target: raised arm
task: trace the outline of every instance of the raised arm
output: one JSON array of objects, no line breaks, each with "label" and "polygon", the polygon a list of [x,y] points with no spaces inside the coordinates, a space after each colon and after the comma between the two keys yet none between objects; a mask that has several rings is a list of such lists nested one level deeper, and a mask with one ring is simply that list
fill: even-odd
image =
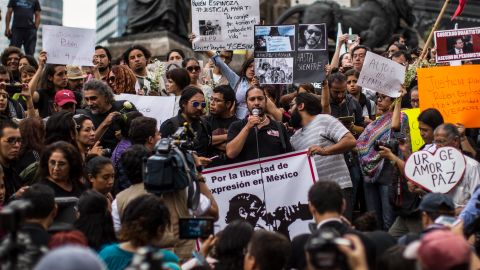
[{"label": "raised arm", "polygon": [[39,56],[38,59],[38,68],[36,72],[29,83],[28,86],[33,103],[37,103],[39,99],[39,95],[37,91],[38,87],[38,83],[42,74],[47,58],[47,54],[45,51],[41,51]]},{"label": "raised arm", "polygon": [[391,125],[392,130],[396,131],[400,131],[401,127],[401,102],[403,97],[407,92],[404,86],[402,85],[400,92],[400,96],[393,102],[395,103],[392,118],[392,127]]},{"label": "raised arm", "polygon": [[205,51],[206,55],[210,58],[219,69],[223,76],[225,76],[233,90],[236,91],[235,87],[240,79],[241,79],[229,66],[225,64],[219,55],[217,55],[215,51]]},{"label": "raised arm", "polygon": [[332,58],[330,66],[332,67],[330,68],[338,68],[339,66],[339,61],[341,48],[342,48],[348,39],[348,34],[343,34],[345,35],[340,36],[336,48],[335,52]]}]

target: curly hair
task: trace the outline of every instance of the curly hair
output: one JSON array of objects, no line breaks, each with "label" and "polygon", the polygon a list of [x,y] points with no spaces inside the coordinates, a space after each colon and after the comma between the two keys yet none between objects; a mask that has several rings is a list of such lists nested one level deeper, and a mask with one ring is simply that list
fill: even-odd
[{"label": "curly hair", "polygon": [[33,150],[40,154],[43,150],[44,146],[45,132],[45,126],[41,118],[37,117],[29,117],[22,120],[19,124],[20,133],[23,140],[20,150],[20,156],[22,156],[25,152]]},{"label": "curly hair", "polygon": [[121,219],[122,228],[119,233],[119,239],[123,241],[130,241],[135,246],[139,247],[149,245],[154,239],[158,239],[162,236],[157,234],[161,228],[162,234],[170,224],[170,214],[168,209],[164,204],[162,199],[152,194],[147,194],[136,198],[128,204]]},{"label": "curly hair", "polygon": [[58,151],[62,152],[63,156],[67,161],[70,169],[69,172],[69,178],[73,185],[78,187],[79,189],[83,189],[83,185],[81,182],[81,178],[84,176],[83,171],[83,160],[78,150],[71,144],[64,141],[58,141],[47,146],[41,156],[40,161],[39,171],[40,179],[46,179],[49,175],[49,168],[48,164],[50,158],[54,152]]},{"label": "curly hair", "polygon": [[111,88],[115,94],[119,94],[124,93],[133,94],[137,93],[135,91],[136,77],[132,70],[127,66],[125,65],[116,65],[112,67],[111,71],[114,73],[115,77],[115,86]]},{"label": "curly hair", "polygon": [[92,90],[96,91],[98,94],[105,97],[107,103],[111,104],[115,101],[114,96],[114,94],[111,88],[104,82],[100,80],[94,79],[91,80],[84,84],[83,91],[87,91]]},{"label": "curly hair", "polygon": [[7,65],[8,57],[10,54],[14,53],[18,54],[20,58],[24,55],[23,54],[19,48],[12,46],[8,46],[10,47],[5,48],[3,52],[0,57],[2,64],[2,65],[6,66]]}]

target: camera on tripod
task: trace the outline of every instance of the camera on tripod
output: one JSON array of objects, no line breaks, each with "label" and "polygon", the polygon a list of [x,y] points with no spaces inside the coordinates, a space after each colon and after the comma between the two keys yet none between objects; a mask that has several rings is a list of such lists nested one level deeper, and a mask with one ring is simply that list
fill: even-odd
[{"label": "camera on tripod", "polygon": [[10,232],[14,232],[18,230],[24,222],[25,214],[27,210],[31,205],[30,201],[22,200],[13,201],[0,211],[0,228],[6,231]]},{"label": "camera on tripod", "polygon": [[197,171],[193,154],[187,149],[192,149],[195,138],[195,134],[191,129],[188,123],[184,123],[170,138],[163,138],[156,144],[154,155],[144,160],[143,167],[143,176],[145,189],[149,192],[159,196],[164,194],[182,190],[188,187],[189,194],[188,203],[190,209],[195,209],[198,203],[199,193],[197,178]]}]

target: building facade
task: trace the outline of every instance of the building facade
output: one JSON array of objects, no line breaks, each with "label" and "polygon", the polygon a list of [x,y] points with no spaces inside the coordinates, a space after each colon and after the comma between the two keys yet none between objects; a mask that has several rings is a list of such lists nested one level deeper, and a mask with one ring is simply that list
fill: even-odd
[{"label": "building facade", "polygon": [[122,35],[125,29],[127,22],[127,0],[97,0],[97,19],[96,28],[97,44],[106,44],[108,39],[114,37],[118,37]]}]

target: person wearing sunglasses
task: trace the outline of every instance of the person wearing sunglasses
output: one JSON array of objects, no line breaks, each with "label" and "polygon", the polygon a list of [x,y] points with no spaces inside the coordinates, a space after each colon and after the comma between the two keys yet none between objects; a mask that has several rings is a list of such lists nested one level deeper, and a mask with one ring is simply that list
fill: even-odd
[{"label": "person wearing sunglasses", "polygon": [[182,64],[183,68],[187,70],[190,77],[190,85],[194,86],[201,89],[203,92],[207,100],[211,97],[212,93],[212,88],[209,86],[205,84],[201,84],[200,81],[200,77],[202,73],[202,68],[199,63],[197,59],[193,58],[188,58],[184,60]]},{"label": "person wearing sunglasses", "polygon": [[4,116],[0,116],[0,164],[3,168],[4,173],[5,189],[6,189],[4,198],[6,204],[13,195],[18,196],[22,181],[19,175],[13,167],[19,155],[22,142],[22,139],[18,124],[9,119]]},{"label": "person wearing sunglasses", "polygon": [[193,146],[190,150],[193,150],[197,152],[198,156],[207,158],[208,150],[212,143],[212,132],[209,123],[202,119],[207,104],[202,90],[194,86],[191,85],[184,88],[179,102],[180,108],[177,115],[167,120],[161,125],[160,130],[161,136],[164,138],[173,135],[179,127],[183,126],[185,122],[189,124],[189,127],[196,135]]},{"label": "person wearing sunglasses", "polygon": [[135,87],[137,82],[137,78],[133,72],[128,66],[124,65],[114,65],[111,69],[106,80],[106,81],[116,95],[124,93],[129,94],[137,94]]},{"label": "person wearing sunglasses", "polygon": [[[325,48],[325,41],[324,39],[325,35],[325,31],[324,26],[316,24],[311,24],[307,26],[307,27],[303,32],[303,42],[304,42],[302,46],[299,46],[299,50],[324,50]],[[301,30],[298,31],[300,31],[300,35],[302,34]]]}]

